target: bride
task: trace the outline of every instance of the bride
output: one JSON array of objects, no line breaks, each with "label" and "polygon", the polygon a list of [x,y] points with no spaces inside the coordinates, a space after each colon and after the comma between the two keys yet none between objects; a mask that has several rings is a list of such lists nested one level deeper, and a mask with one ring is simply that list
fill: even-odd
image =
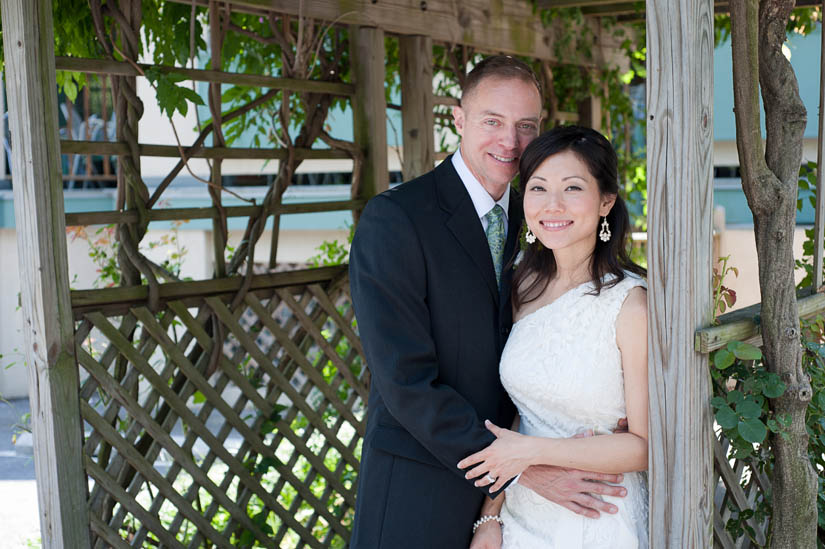
[{"label": "bride", "polygon": [[[618,192],[616,155],[609,142],[595,130],[573,126],[555,128],[534,140],[523,153],[520,164],[528,247],[516,269],[513,285],[514,324],[499,365],[502,383],[520,412],[511,430],[486,422],[497,440],[486,448],[462,460],[458,465],[477,486],[491,485],[491,493],[507,486],[503,497],[485,501],[472,541],[471,548],[537,549],[542,548],[647,548],[647,490],[648,440],[647,311],[644,270],[630,261],[626,251],[629,228],[627,209]],[[516,477],[532,465],[548,465],[607,473],[622,473],[626,498],[608,498],[618,511],[595,520],[586,518],[543,498],[519,483]],[[627,432],[612,432],[618,421],[627,417]]]}]

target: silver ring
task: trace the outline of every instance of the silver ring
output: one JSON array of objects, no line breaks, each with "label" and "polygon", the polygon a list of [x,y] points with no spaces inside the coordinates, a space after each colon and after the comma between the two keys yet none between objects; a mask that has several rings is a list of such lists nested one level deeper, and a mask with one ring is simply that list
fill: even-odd
[{"label": "silver ring", "polygon": [[494,484],[496,481],[498,479],[492,476],[488,473],[485,477],[489,482],[490,484]]}]

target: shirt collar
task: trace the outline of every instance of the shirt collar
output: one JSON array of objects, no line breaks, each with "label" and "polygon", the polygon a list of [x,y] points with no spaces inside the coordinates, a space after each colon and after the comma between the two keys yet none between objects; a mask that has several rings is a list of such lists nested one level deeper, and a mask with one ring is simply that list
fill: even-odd
[{"label": "shirt collar", "polygon": [[508,221],[509,205],[510,194],[508,189],[497,202],[495,201],[468,168],[461,155],[460,146],[452,156],[452,162],[454,167],[470,196],[478,216],[482,219],[497,203],[503,208],[505,216],[505,222]]}]

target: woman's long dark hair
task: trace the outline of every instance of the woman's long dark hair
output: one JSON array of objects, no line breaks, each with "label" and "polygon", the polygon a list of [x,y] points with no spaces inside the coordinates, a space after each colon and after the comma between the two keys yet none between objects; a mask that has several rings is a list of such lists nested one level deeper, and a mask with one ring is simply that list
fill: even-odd
[{"label": "woman's long dark hair", "polygon": [[[519,169],[521,186],[525,189],[528,181],[538,167],[549,157],[570,150],[586,165],[589,172],[597,182],[602,195],[616,195],[616,200],[607,217],[612,236],[608,242],[602,242],[594,232],[595,247],[591,260],[591,275],[594,286],[593,294],[598,295],[603,287],[610,288],[625,278],[625,270],[645,277],[646,271],[631,260],[627,251],[630,233],[630,223],[627,208],[619,192],[616,153],[606,138],[595,130],[577,126],[559,126],[541,135],[528,145],[521,157]],[[514,276],[512,290],[512,299],[515,309],[540,297],[556,273],[557,267],[552,250],[545,248],[538,239],[534,244],[528,246]],[[606,282],[604,277],[609,274],[615,275]]]}]

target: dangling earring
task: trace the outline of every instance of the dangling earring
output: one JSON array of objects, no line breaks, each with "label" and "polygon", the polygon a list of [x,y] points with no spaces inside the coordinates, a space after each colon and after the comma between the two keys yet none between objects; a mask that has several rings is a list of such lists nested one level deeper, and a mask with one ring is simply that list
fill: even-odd
[{"label": "dangling earring", "polygon": [[525,240],[528,244],[532,244],[536,242],[536,237],[531,231],[529,227],[527,227],[527,230],[525,236]]},{"label": "dangling earring", "polygon": [[605,242],[609,241],[612,235],[609,226],[606,216],[604,216],[603,221],[601,225],[601,229],[599,233],[599,237],[601,241]]}]

